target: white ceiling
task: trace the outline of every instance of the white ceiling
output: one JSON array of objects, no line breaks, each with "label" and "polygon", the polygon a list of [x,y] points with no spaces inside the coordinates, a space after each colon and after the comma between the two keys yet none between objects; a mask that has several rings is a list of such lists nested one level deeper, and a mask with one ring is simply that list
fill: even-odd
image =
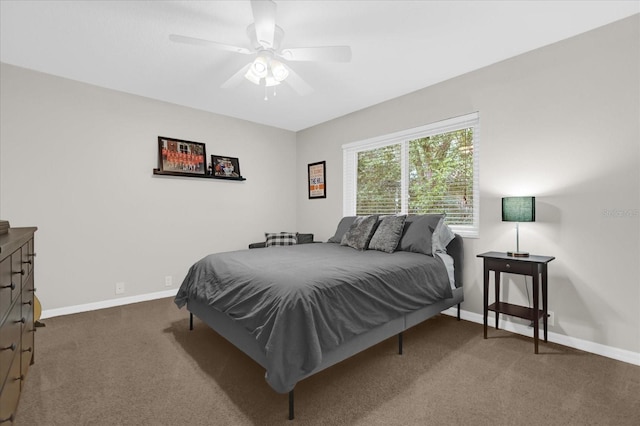
[{"label": "white ceiling", "polygon": [[172,33],[212,40],[222,43],[250,48],[245,29],[253,20],[250,3],[244,0],[228,1],[16,1],[0,0],[0,61],[7,63],[112,89],[295,131],[309,127],[592,29],[640,12],[640,1],[277,1],[277,23],[285,32],[282,47],[350,45],[353,55],[351,63],[324,63],[292,62],[287,64],[316,90],[311,94],[299,97],[286,83],[278,87],[276,96],[264,101],[264,89],[245,81],[232,90],[218,87],[254,57],[205,47],[173,43],[167,37]]}]

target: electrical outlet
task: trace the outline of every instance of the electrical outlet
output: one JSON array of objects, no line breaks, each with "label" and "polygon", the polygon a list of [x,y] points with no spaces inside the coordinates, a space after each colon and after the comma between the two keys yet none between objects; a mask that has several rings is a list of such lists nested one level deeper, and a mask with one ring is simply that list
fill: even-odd
[{"label": "electrical outlet", "polygon": [[548,326],[554,326],[555,324],[555,315],[553,311],[547,311],[547,322]]},{"label": "electrical outlet", "polygon": [[165,276],[165,286],[170,287],[173,285],[172,278],[172,276]]},{"label": "electrical outlet", "polygon": [[119,282],[115,284],[115,294],[123,294],[125,291],[125,283],[123,282]]}]

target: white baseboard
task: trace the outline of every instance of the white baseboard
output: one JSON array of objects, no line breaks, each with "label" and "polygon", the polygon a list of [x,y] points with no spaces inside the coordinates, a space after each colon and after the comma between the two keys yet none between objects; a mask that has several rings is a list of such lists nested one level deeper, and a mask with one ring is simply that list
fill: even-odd
[{"label": "white baseboard", "polygon": [[42,310],[41,319],[43,319],[60,316],[90,311],[125,305],[157,299],[176,296],[177,289],[173,289],[159,292],[133,296],[120,298],[97,302],[54,309]]},{"label": "white baseboard", "polygon": [[[548,332],[548,340],[555,343],[603,356],[624,362],[640,366],[640,353],[630,351],[551,332]],[[159,292],[115,299],[42,311],[42,319],[102,309],[175,296],[177,289],[173,289]],[[505,330],[530,337],[533,337],[533,330],[528,326],[501,320],[500,327]],[[477,323],[483,324],[483,315],[461,309],[461,319]],[[457,317],[457,307],[452,307],[442,313]]]},{"label": "white baseboard", "polygon": [[[640,353],[630,351],[572,337],[548,331],[548,341],[595,354],[632,364],[640,366]],[[500,328],[512,332],[529,337],[533,337],[533,329],[527,326],[508,321],[500,320]],[[461,310],[461,319],[481,324],[484,324],[483,315],[463,310]],[[453,316],[457,316],[457,308],[452,307],[442,313]],[[489,323],[494,323],[495,319],[491,313],[492,318]]]}]

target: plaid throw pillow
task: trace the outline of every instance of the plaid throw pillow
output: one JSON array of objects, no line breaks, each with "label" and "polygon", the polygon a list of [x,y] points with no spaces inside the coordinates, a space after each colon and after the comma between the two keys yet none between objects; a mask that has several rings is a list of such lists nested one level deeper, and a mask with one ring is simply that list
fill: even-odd
[{"label": "plaid throw pillow", "polygon": [[265,233],[266,239],[265,247],[276,246],[282,246],[293,245],[297,244],[297,233],[285,232],[278,233]]}]

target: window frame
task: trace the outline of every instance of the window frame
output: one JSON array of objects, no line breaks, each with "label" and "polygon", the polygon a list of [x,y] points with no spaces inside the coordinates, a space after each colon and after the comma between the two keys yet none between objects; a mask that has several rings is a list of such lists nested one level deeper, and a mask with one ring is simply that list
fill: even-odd
[{"label": "window frame", "polygon": [[480,122],[479,111],[468,114],[443,120],[418,127],[342,145],[343,153],[343,216],[351,216],[356,214],[357,178],[357,169],[358,153],[391,145],[401,144],[401,161],[402,179],[401,183],[402,201],[402,212],[407,213],[408,207],[409,169],[408,165],[409,151],[409,142],[416,139],[473,127],[473,225],[461,225],[449,224],[452,230],[463,237],[479,238],[479,180]]}]

